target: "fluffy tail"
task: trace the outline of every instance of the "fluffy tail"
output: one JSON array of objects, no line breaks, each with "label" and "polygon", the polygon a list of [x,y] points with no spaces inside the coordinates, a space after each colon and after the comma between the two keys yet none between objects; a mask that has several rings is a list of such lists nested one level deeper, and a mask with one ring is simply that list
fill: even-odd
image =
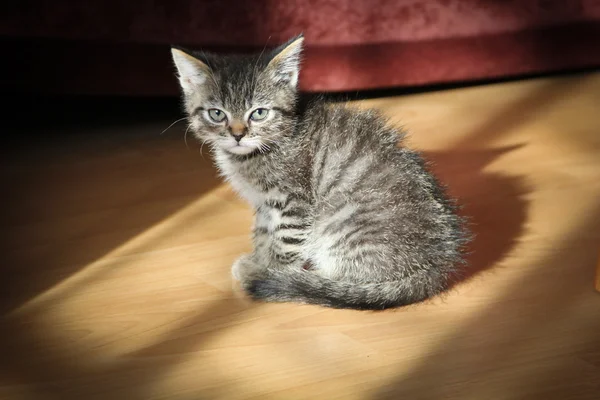
[{"label": "fluffy tail", "polygon": [[262,276],[251,279],[244,284],[244,288],[253,298],[273,302],[295,302],[320,305],[333,308],[367,310],[379,310],[402,306],[422,301],[439,293],[447,288],[447,280],[440,274],[431,272],[412,275],[402,280],[365,284],[331,280],[314,273],[305,270],[291,271],[272,271],[266,270]]}]

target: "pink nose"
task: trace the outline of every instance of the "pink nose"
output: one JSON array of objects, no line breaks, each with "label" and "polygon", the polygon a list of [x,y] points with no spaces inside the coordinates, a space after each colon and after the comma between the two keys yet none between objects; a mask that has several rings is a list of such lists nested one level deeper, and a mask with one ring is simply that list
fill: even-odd
[{"label": "pink nose", "polygon": [[246,128],[244,124],[240,122],[236,121],[235,121],[231,123],[230,126],[231,133],[235,136],[243,135],[245,131]]}]

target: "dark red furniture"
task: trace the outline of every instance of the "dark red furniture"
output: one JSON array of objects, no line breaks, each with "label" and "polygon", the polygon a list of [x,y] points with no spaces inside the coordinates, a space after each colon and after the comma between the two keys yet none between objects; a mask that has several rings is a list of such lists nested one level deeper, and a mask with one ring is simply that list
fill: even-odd
[{"label": "dark red furniture", "polygon": [[0,33],[4,51],[1,84],[4,89],[59,93],[160,95],[177,93],[167,46],[172,43],[228,51],[259,49],[267,45],[274,45],[300,32],[306,35],[306,60],[302,78],[302,88],[308,91],[348,91],[490,79],[595,67],[600,66],[600,0],[395,0],[204,0],[73,1],[63,0],[22,0],[3,2],[0,15]]}]

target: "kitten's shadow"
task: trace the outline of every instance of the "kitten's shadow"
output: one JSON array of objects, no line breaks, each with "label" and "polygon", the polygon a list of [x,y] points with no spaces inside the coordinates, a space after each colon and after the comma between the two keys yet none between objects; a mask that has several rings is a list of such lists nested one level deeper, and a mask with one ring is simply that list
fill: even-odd
[{"label": "kitten's shadow", "polygon": [[468,225],[474,236],[468,247],[468,264],[464,273],[456,280],[463,281],[482,271],[489,269],[505,258],[523,232],[523,227],[526,216],[526,202],[523,196],[527,191],[520,177],[503,175],[485,171],[485,167],[501,156],[520,147],[520,145],[494,149],[470,150],[457,150],[438,152],[424,152],[424,156],[432,163],[430,168],[446,188],[449,195],[456,199],[461,207],[459,213],[468,218]]}]

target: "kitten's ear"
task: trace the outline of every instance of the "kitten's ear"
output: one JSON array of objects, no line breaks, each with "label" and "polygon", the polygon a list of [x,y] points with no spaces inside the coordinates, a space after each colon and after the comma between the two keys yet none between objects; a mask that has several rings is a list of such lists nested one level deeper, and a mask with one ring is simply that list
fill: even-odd
[{"label": "kitten's ear", "polygon": [[272,58],[267,67],[267,71],[271,73],[273,78],[277,81],[285,82],[286,83],[295,89],[297,85],[300,68],[301,56],[304,39],[302,34],[275,49],[273,52]]},{"label": "kitten's ear", "polygon": [[178,71],[178,76],[180,84],[185,93],[190,93],[198,90],[198,86],[202,85],[206,80],[211,72],[210,67],[204,62],[193,56],[181,49],[173,47],[171,49],[173,60]]}]

